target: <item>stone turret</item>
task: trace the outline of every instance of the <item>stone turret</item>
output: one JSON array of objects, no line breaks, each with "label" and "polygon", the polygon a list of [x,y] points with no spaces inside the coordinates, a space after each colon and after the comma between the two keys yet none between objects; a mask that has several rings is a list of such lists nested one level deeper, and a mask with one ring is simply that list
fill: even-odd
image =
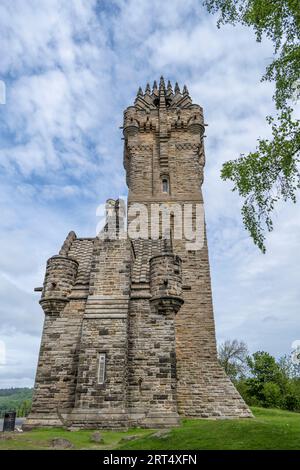
[{"label": "stone turret", "polygon": [[52,257],[47,261],[44,283],[40,303],[45,313],[49,315],[59,315],[69,300],[68,297],[75,283],[78,269],[78,262],[74,259],[67,256],[73,241],[77,238],[74,232],[70,232],[65,241],[60,251],[60,254]]},{"label": "stone turret", "polygon": [[150,259],[150,278],[151,304],[159,313],[164,314],[177,313],[184,301],[182,297],[182,279],[181,258],[173,253],[162,253],[162,254],[154,256]]}]

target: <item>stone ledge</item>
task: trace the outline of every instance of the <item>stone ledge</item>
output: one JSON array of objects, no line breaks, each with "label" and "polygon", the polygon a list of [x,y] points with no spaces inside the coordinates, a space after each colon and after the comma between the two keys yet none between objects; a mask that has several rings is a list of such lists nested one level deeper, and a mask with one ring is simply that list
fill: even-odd
[{"label": "stone ledge", "polygon": [[86,319],[125,319],[127,318],[127,314],[88,314],[84,314],[83,318]]}]

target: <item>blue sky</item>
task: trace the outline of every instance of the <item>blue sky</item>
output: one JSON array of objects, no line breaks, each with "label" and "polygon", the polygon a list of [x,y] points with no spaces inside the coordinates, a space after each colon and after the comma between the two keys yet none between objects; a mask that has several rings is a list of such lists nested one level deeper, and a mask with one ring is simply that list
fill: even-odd
[{"label": "blue sky", "polygon": [[237,338],[246,341],[251,351],[266,350],[277,356],[290,352],[292,341],[300,339],[299,322],[299,243],[300,227],[299,206],[283,205],[278,208],[275,219],[275,231],[267,236],[267,254],[263,256],[253,244],[241,223],[240,212],[241,201],[230,189],[230,184],[220,181],[220,169],[223,162],[254,149],[257,138],[270,135],[264,116],[273,111],[271,84],[259,82],[265,67],[272,60],[272,47],[266,40],[258,45],[252,31],[239,27],[216,28],[217,17],[207,15],[199,0],[173,0],[169,2],[138,0],[108,0],[98,1],[26,0],[1,0],[0,5],[0,32],[1,39],[0,78],[6,85],[6,105],[0,105],[0,247],[0,340],[5,342],[8,362],[0,367],[0,387],[33,385],[43,319],[43,313],[38,304],[39,294],[33,293],[33,287],[42,285],[46,260],[58,251],[67,233],[72,229],[80,236],[94,236],[97,223],[96,208],[108,198],[126,193],[122,156],[121,126],[123,109],[133,102],[138,87],[159,78],[162,74],[173,82],[186,83],[194,101],[204,107],[206,123],[206,163],[204,187],[216,324],[218,341]]}]

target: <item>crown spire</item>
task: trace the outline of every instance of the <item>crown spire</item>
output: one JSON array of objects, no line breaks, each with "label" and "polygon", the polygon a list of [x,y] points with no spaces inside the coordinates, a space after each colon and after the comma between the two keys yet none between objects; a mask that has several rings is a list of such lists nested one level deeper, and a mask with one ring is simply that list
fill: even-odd
[{"label": "crown spire", "polygon": [[186,85],[184,85],[183,90],[183,95],[189,95],[189,93]]},{"label": "crown spire", "polygon": [[174,87],[175,94],[180,93],[180,89],[177,81],[175,84],[175,89]]},{"label": "crown spire", "polygon": [[166,108],[165,88],[165,84],[163,76],[162,75],[160,79],[159,90],[159,108],[161,109]]},{"label": "crown spire", "polygon": [[165,80],[162,75],[159,80],[154,80],[152,87],[147,81],[146,85],[138,89],[135,101],[135,105],[139,109],[143,109],[152,110],[158,107],[162,113],[168,109],[181,108],[187,108],[193,103],[186,85],[184,85],[181,89],[176,81],[173,87],[171,80]]},{"label": "crown spire", "polygon": [[165,85],[164,78],[162,75],[160,78],[160,83],[159,87],[160,91],[161,89],[165,89]]},{"label": "crown spire", "polygon": [[170,81],[171,80],[168,80],[167,89],[168,93],[173,93],[172,85]]}]

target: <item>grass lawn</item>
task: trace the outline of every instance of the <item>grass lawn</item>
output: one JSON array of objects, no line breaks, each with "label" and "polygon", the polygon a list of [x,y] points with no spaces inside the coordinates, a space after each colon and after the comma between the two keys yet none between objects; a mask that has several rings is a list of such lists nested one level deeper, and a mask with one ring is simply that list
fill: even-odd
[{"label": "grass lawn", "polygon": [[[12,438],[7,440],[0,437],[0,449],[51,449],[51,439],[58,437],[66,438],[73,443],[75,449],[122,449],[165,450],[169,449],[173,450],[230,449],[234,450],[243,449],[291,449],[300,450],[300,414],[286,411],[272,409],[252,408],[255,419],[227,420],[183,419],[180,427],[171,429],[167,435],[160,437],[152,437],[156,430],[142,429],[131,429],[125,432],[117,431],[101,431],[104,441],[102,445],[91,442],[90,437],[93,431],[82,430],[72,432],[61,429],[39,429],[18,434],[11,434]],[[123,437],[131,435],[137,436],[133,441],[122,441]]]}]

